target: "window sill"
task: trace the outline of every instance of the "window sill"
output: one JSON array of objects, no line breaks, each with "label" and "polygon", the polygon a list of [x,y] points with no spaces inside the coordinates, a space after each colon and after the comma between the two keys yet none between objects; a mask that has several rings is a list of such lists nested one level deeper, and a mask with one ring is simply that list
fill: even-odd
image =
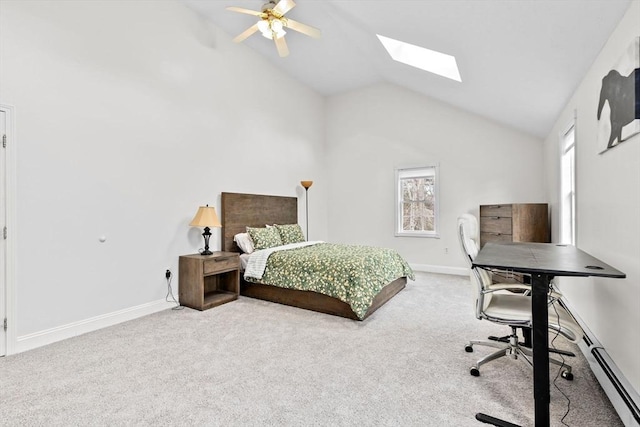
[{"label": "window sill", "polygon": [[429,238],[434,238],[439,239],[440,235],[437,233],[421,233],[413,232],[415,233],[406,232],[402,233],[396,232],[394,237],[408,237]]}]

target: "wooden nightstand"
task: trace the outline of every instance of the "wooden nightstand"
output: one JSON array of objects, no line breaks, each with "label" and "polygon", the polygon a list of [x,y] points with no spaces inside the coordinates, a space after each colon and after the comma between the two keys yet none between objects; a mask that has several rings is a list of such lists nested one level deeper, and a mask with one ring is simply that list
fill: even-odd
[{"label": "wooden nightstand", "polygon": [[208,309],[237,299],[239,294],[240,265],[239,254],[234,252],[214,252],[213,254],[204,256],[199,254],[184,255],[179,257],[179,301],[181,305],[200,310]]}]

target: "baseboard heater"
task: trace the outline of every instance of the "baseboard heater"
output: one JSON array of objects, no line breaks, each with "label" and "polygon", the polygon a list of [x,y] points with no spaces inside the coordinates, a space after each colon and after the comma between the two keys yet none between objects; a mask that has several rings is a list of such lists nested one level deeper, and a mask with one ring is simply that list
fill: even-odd
[{"label": "baseboard heater", "polygon": [[584,330],[585,334],[582,341],[578,345],[588,361],[594,374],[626,427],[640,427],[640,396],[630,384],[603,347],[597,340],[586,326],[584,322],[570,310],[565,301],[561,301],[562,305],[568,310]]},{"label": "baseboard heater", "polygon": [[[640,426],[640,398],[627,381],[615,364],[604,348],[591,342],[591,346],[587,348],[592,356],[595,363],[602,370],[602,375],[599,377],[597,370],[589,357],[587,357],[595,375],[611,401],[626,427],[635,427]],[[590,340],[585,339],[585,344],[588,345]]]}]

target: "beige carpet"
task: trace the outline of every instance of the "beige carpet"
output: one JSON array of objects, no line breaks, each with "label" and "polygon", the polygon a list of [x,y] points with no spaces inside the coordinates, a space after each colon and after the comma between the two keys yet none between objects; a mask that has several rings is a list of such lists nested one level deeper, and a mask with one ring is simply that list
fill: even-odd
[{"label": "beige carpet", "polygon": [[[415,281],[363,323],[246,298],[207,311],[169,310],[17,355],[0,358],[0,426],[181,425],[257,426],[261,425],[314,426],[334,425],[387,426],[479,426],[474,413],[481,411],[527,427],[533,425],[532,372],[524,362],[504,358],[483,367],[481,377],[472,377],[468,371],[474,360],[492,349],[478,347],[475,353],[464,352],[466,339],[505,334],[507,329],[473,318],[469,285],[463,277],[419,273]],[[564,423],[573,426],[623,426],[581,355],[569,361],[574,367],[575,381],[556,380],[556,384],[571,398],[571,409]],[[560,426],[568,401],[551,385],[551,425]],[[578,348],[559,338],[556,342],[579,353]],[[558,372],[552,365],[552,377]]]}]

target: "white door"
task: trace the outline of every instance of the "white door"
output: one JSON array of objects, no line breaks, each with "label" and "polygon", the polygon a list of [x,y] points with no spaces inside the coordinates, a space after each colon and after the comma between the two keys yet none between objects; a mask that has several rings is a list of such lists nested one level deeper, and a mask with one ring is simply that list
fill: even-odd
[{"label": "white door", "polygon": [[6,355],[6,332],[5,328],[6,308],[6,256],[7,250],[6,231],[6,226],[7,210],[6,205],[7,197],[6,193],[7,171],[6,152],[7,136],[7,111],[0,109],[0,136],[1,140],[0,149],[0,356]]}]

